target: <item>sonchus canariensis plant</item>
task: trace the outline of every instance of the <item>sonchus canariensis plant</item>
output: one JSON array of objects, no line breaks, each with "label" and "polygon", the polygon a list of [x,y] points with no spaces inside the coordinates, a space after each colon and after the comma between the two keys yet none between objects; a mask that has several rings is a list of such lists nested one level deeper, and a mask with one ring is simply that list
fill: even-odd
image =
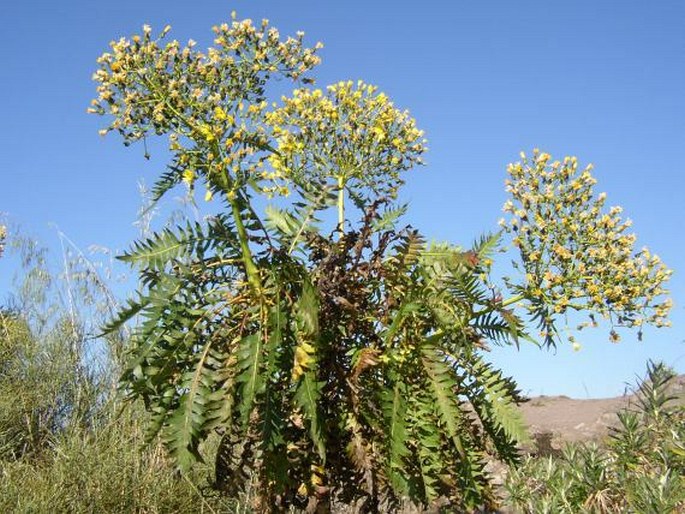
[{"label": "sonchus canariensis plant", "polygon": [[[561,271],[549,252],[541,250],[540,269],[529,271],[508,300],[490,278],[491,261],[500,244],[500,234],[482,237],[470,248],[427,242],[416,230],[396,226],[405,208],[394,203],[405,172],[420,163],[426,146],[414,120],[371,85],[343,81],[324,90],[310,88],[308,74],[318,62],[317,47],[305,47],[302,34],[284,39],[268,22],[233,21],[215,28],[215,46],[201,53],[193,43],[164,42],[145,27],[142,35],[112,43],[95,73],[99,94],[90,110],[112,120],[102,132],[119,131],[127,145],[155,134],[168,136],[171,162],[154,186],[156,201],[178,184],[205,188],[205,200],[223,204],[223,213],[162,231],[133,245],[121,258],[139,268],[142,289],[107,329],[115,330],[139,313],[141,321],[128,351],[130,362],[120,381],[131,398],[141,398],[152,414],[149,437],[160,435],[181,469],[200,459],[199,444],[214,430],[223,434],[216,461],[218,487],[235,494],[249,481],[257,492],[255,510],[277,512],[296,504],[324,510],[330,499],[364,503],[367,511],[376,511],[380,502],[448,503],[452,510],[465,511],[497,503],[484,467],[490,455],[514,462],[517,442],[525,436],[516,406],[521,399],[514,383],[483,358],[488,344],[515,344],[529,337],[523,319],[529,312],[554,334],[554,307],[566,285],[548,296],[539,291],[544,273]],[[645,256],[636,258],[648,271],[642,280],[629,279],[622,308],[603,291],[618,284],[618,270],[592,279],[603,292],[599,300],[577,305],[602,313],[616,312],[637,322],[634,313],[666,308],[655,302],[668,273]],[[590,263],[571,249],[597,227],[586,222],[567,230],[558,211],[555,242],[568,249],[577,265]],[[274,78],[299,82],[292,95],[273,105],[269,86]],[[328,235],[319,224],[329,210],[337,215],[336,228]],[[260,215],[258,197],[280,197]],[[531,250],[517,237],[524,265],[529,267]],[[583,240],[585,250],[606,248],[598,238]],[[605,264],[626,256],[602,253]],[[568,282],[585,288],[582,279],[570,277]],[[555,179],[566,187],[572,174]]]}]

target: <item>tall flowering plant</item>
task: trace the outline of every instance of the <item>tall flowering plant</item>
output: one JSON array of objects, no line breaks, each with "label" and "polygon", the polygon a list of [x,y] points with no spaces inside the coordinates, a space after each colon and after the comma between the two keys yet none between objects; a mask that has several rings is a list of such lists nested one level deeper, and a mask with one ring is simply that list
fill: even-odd
[{"label": "tall flowering plant", "polygon": [[[372,85],[347,81],[317,90],[309,74],[319,61],[320,45],[306,46],[302,33],[284,39],[270,24],[235,20],[214,28],[214,45],[202,53],[194,42],[167,41],[168,28],[155,38],[147,26],[141,35],[115,41],[97,63],[98,96],[90,110],[110,120],[103,132],[117,131],[127,145],[155,135],[167,135],[171,160],[153,188],[155,201],[177,186],[204,189],[204,200],[221,204],[225,209],[201,222],[181,224],[137,242],[120,258],[139,269],[140,289],[106,329],[115,330],[138,314],[141,318],[128,349],[129,363],[121,378],[122,389],[132,398],[142,399],[151,414],[149,437],[160,435],[182,470],[203,457],[200,444],[213,432],[222,435],[216,459],[218,488],[235,494],[249,482],[257,492],[253,507],[260,512],[281,511],[293,505],[324,511],[332,500],[362,503],[370,513],[405,498],[417,503],[443,505],[458,511],[495,507],[497,502],[485,465],[490,456],[516,461],[516,443],[526,436],[515,404],[522,400],[514,382],[484,360],[488,344],[515,344],[529,336],[523,317],[532,312],[553,335],[556,314],[571,307],[619,316],[622,322],[662,324],[668,305],[657,301],[669,271],[645,253],[629,258],[632,241],[611,212],[603,222],[584,175],[576,179],[573,161],[548,165],[544,153],[511,168],[512,219],[503,223],[520,249],[525,280],[508,282],[514,296],[505,300],[490,276],[492,257],[501,243],[500,234],[484,236],[467,248],[445,243],[428,244],[413,228],[397,226],[405,208],[395,203],[405,172],[420,164],[427,145],[413,118]],[[293,93],[274,103],[271,85],[274,79],[295,81]],[[326,234],[318,221],[330,210],[338,215],[336,229]],[[570,208],[578,194],[590,213]],[[546,196],[547,181],[564,194]],[[262,212],[258,206],[276,196],[281,198]],[[604,236],[627,239],[607,245]],[[538,213],[549,224],[546,229],[537,222]]]}]

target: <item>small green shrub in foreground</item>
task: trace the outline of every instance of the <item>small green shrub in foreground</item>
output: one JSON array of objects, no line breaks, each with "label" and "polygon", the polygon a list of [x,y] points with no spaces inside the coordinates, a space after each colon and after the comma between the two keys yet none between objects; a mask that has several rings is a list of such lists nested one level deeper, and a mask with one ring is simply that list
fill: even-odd
[{"label": "small green shrub in foreground", "polygon": [[125,341],[103,341],[112,351],[98,360],[92,347],[91,327],[100,323],[97,314],[102,294],[83,294],[87,290],[94,293],[92,281],[92,275],[77,274],[76,264],[67,258],[68,276],[59,277],[48,270],[46,253],[33,242],[16,237],[8,240],[8,251],[18,248],[24,265],[18,280],[18,287],[8,306],[0,306],[0,513],[143,513],[234,512],[233,504],[218,499],[207,491],[209,472],[207,466],[199,466],[186,476],[177,475],[160,442],[145,445],[143,426],[149,421],[139,405],[131,405],[122,411],[111,377],[119,372],[114,345],[124,345]]},{"label": "small green shrub in foreground", "polygon": [[518,511],[536,513],[567,513],[590,512],[595,513],[626,512],[659,514],[685,511],[685,409],[669,392],[674,378],[673,372],[663,365],[649,363],[646,379],[638,386],[635,403],[618,414],[619,424],[612,432],[605,448],[592,444],[573,444],[565,447],[560,458],[529,458],[519,469],[511,471],[506,486],[511,505]]},{"label": "small green shrub in foreground", "polygon": [[234,512],[230,504],[206,493],[195,484],[207,484],[205,469],[199,469],[187,478],[173,473],[173,469],[162,448],[155,445],[143,452],[143,431],[138,420],[127,414],[95,429],[69,431],[60,436],[50,451],[45,453],[41,462],[26,459],[0,462],[0,512],[15,513],[146,513]]}]

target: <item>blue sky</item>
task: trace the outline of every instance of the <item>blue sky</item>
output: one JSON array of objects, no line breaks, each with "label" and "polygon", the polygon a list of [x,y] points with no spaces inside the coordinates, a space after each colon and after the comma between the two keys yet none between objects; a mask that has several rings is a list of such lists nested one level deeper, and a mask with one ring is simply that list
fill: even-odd
[{"label": "blue sky", "polygon": [[[608,203],[622,205],[632,221],[640,242],[654,250],[676,271],[670,286],[675,303],[672,330],[648,331],[642,344],[628,334],[619,346],[607,342],[604,332],[582,337],[583,351],[560,348],[556,353],[506,348],[493,352],[493,359],[518,380],[524,392],[595,397],[622,393],[624,382],[643,372],[647,358],[660,359],[685,372],[685,284],[683,264],[685,217],[682,198],[685,191],[685,160],[681,154],[685,140],[685,3],[678,1],[642,2],[448,1],[205,1],[199,2],[120,0],[116,2],[10,0],[0,3],[0,96],[3,100],[0,130],[0,210],[50,247],[58,248],[55,225],[83,249],[92,244],[123,250],[136,235],[135,220],[140,201],[136,183],[144,178],[149,184],[164,166],[162,154],[146,163],[139,149],[125,149],[115,135],[102,140],[96,133],[103,121],[84,112],[95,91],[90,79],[96,59],[111,39],[139,32],[143,22],[160,29],[169,22],[173,27],[172,36],[183,41],[191,37],[206,47],[211,41],[210,26],[227,20],[234,8],[240,17],[267,18],[285,34],[304,29],[310,42],[324,42],[318,84],[360,78],[380,86],[399,106],[409,108],[429,137],[428,166],[411,173],[404,197],[412,203],[408,221],[432,238],[467,244],[484,231],[495,229],[504,197],[505,164],[517,159],[519,151],[538,147],[556,156],[577,155],[582,163],[594,162],[599,190],[608,192]],[[7,296],[14,260],[0,261],[0,297]]]}]

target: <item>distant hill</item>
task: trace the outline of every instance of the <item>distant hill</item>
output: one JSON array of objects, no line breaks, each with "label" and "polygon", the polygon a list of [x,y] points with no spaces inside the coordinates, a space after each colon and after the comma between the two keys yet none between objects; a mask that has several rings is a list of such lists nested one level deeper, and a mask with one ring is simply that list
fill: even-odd
[{"label": "distant hill", "polygon": [[[520,408],[532,435],[539,434],[551,433],[553,446],[558,448],[563,441],[579,441],[600,440],[608,434],[610,426],[617,422],[616,412],[630,405],[636,399],[632,394],[620,397],[600,399],[574,399],[564,396],[543,396],[533,397]],[[680,402],[685,403],[685,375],[679,375],[674,381],[672,388],[672,394],[677,397]]]}]

